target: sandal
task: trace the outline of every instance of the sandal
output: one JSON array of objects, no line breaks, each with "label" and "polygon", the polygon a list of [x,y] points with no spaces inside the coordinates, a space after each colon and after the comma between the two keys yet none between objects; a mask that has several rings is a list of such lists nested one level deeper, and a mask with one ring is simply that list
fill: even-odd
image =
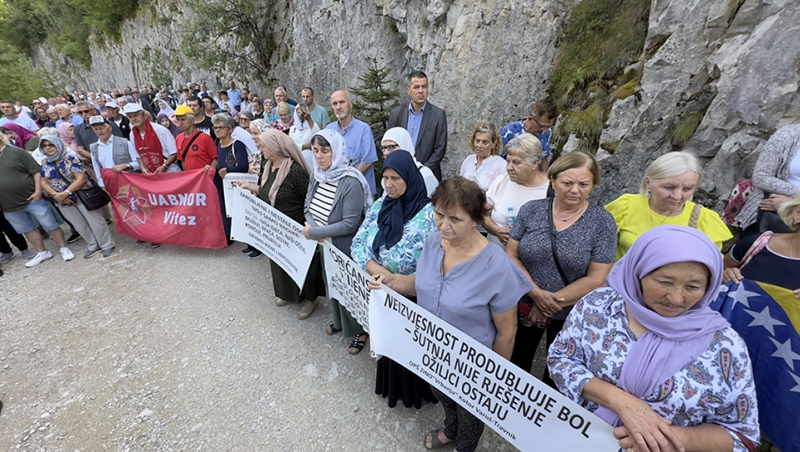
[{"label": "sandal", "polygon": [[355,336],[349,347],[348,352],[353,355],[360,353],[363,349],[369,336],[367,333],[362,333],[362,334]]},{"label": "sandal", "polygon": [[[423,445],[426,449],[431,450],[438,450],[448,446],[452,446],[454,444],[452,440],[448,441],[449,442],[444,443],[439,440],[439,430],[431,430],[423,439]],[[427,447],[427,439],[429,435],[431,439],[431,447]]]},{"label": "sandal", "polygon": [[329,335],[334,335],[341,332],[343,330],[340,328],[336,328],[335,329],[334,324],[330,324],[330,325],[326,327],[326,334]]}]

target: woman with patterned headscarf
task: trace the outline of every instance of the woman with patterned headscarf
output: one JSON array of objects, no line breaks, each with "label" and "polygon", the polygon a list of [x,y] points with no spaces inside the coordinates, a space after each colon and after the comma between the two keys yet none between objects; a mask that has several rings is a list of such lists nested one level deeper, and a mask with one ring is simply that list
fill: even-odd
[{"label": "woman with patterned headscarf", "polygon": [[[347,164],[345,138],[337,132],[326,128],[313,136],[311,141],[315,158],[312,178],[309,185],[304,210],[306,222],[303,232],[306,239],[321,240],[329,238],[334,246],[349,257],[352,240],[362,221],[365,212],[372,204],[371,191],[362,173]],[[347,310],[337,300],[331,299],[333,323],[328,326],[326,332],[331,335],[341,332],[347,337],[354,337],[349,349],[350,354],[357,354],[363,349],[368,335]]]}]

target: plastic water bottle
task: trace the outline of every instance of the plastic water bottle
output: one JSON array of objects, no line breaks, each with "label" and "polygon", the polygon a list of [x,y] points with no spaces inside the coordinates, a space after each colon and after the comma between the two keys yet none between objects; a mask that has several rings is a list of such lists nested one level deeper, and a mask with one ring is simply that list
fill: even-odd
[{"label": "plastic water bottle", "polygon": [[512,207],[508,207],[507,212],[505,218],[506,224],[509,228],[512,227],[516,220],[516,215],[514,212],[514,208]]}]

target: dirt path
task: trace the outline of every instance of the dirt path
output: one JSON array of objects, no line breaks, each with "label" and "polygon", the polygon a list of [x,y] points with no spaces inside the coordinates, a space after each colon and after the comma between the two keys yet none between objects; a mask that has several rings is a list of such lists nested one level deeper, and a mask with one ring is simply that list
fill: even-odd
[{"label": "dirt path", "polygon": [[[342,338],[325,336],[323,329],[330,321],[330,307],[326,300],[308,321],[296,320],[299,305],[275,307],[267,258],[248,260],[240,252],[240,243],[220,252],[164,246],[154,250],[117,236],[117,253],[109,258],[83,259],[84,241],[72,245],[76,260],[63,263],[52,240],[45,243],[57,257],[29,270],[19,257],[2,267],[7,274],[0,279],[0,399],[4,404],[0,418],[0,451],[330,451],[351,450],[422,451],[423,433],[440,424],[443,415],[440,406],[425,405],[422,409],[390,408],[374,392],[375,362],[366,351],[350,357]],[[479,450],[511,451],[515,449],[487,428]]]}]

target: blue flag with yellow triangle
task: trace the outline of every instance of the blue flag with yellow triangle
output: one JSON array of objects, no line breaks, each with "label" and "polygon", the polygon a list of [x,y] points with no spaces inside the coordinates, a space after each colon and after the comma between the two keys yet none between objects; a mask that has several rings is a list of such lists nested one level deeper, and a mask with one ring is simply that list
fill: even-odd
[{"label": "blue flag with yellow triangle", "polygon": [[722,286],[720,294],[710,307],[723,315],[746,342],[752,362],[757,394],[761,433],[783,452],[800,452],[800,302],[789,289],[745,279],[738,283],[729,282]]}]

